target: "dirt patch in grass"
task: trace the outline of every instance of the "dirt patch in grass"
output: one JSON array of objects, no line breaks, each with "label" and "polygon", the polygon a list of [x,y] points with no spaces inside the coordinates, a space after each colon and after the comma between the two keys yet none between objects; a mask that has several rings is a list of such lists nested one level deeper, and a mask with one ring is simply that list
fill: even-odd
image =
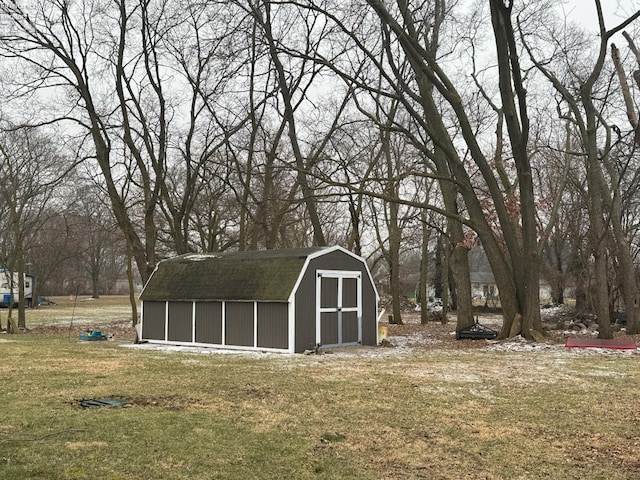
[{"label": "dirt patch in grass", "polygon": [[141,396],[131,397],[129,406],[134,407],[155,407],[172,411],[190,411],[201,410],[207,405],[200,399],[175,394],[175,395]]}]

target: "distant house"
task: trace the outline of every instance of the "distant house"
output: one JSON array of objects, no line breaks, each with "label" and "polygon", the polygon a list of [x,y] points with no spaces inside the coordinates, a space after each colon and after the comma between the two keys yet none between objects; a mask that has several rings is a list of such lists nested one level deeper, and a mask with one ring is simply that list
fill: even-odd
[{"label": "distant house", "polygon": [[475,298],[491,299],[496,298],[499,292],[492,273],[490,272],[470,272],[472,295]]},{"label": "distant house", "polygon": [[294,353],[318,347],[332,347],[350,345],[376,345],[378,297],[368,267],[362,258],[340,247],[252,251],[204,254],[186,254],[160,262],[143,289],[140,297],[142,306],[139,334],[141,340],[156,343],[205,346],[223,348]]},{"label": "distant house", "polygon": [[495,279],[486,255],[482,247],[475,245],[469,252],[469,262],[472,296],[475,298],[480,298],[488,300],[497,298],[499,292],[495,282]]},{"label": "distant house", "polygon": [[[499,291],[486,254],[481,246],[473,246],[469,253],[469,259],[471,283],[472,295],[475,298],[481,298],[487,300],[497,300],[499,297]],[[540,296],[542,300],[549,298],[550,294],[550,288],[547,282],[541,278],[540,281]]]}]

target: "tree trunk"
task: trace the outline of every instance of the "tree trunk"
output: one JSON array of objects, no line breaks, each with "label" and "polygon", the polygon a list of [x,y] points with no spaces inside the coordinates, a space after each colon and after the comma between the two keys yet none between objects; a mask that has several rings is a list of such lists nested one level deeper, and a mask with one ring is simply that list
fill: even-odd
[{"label": "tree trunk", "polygon": [[423,209],[420,213],[422,228],[421,255],[420,260],[420,273],[418,295],[418,304],[420,305],[421,319],[421,324],[426,325],[429,320],[429,313],[427,308],[428,304],[428,277],[429,255],[428,249],[430,233],[428,225],[428,221],[426,211]]},{"label": "tree trunk", "polygon": [[395,324],[403,324],[401,304],[402,296],[400,281],[400,254],[401,230],[398,221],[399,204],[391,201],[388,206],[390,215],[388,224],[389,232],[389,256],[388,261],[390,272],[390,287],[392,299],[392,310]]},{"label": "tree trunk", "polygon": [[455,303],[457,320],[456,331],[460,331],[474,325],[471,286],[469,265],[468,254],[469,250],[459,242],[454,247],[451,255],[450,264],[455,281],[456,302]]},{"label": "tree trunk", "polygon": [[25,281],[24,283],[25,275],[25,265],[23,245],[24,241],[23,237],[19,235],[19,244],[16,253],[16,262],[18,277],[18,320],[18,329],[22,331],[26,330],[26,316]]},{"label": "tree trunk", "polygon": [[441,324],[448,324],[448,316],[450,301],[450,292],[449,285],[450,281],[449,274],[450,271],[448,267],[450,260],[450,255],[451,249],[448,243],[442,243],[443,249],[443,254],[444,258],[443,265],[446,267],[441,269],[441,299],[442,303]]},{"label": "tree trunk", "polygon": [[[610,191],[604,177],[602,170],[598,170],[598,177],[600,190],[609,210],[610,219],[614,240],[615,254],[618,265],[618,275],[625,307],[627,322],[626,330],[628,334],[635,334],[640,333],[640,312],[638,302],[638,285],[635,266],[631,254],[631,246],[626,233],[623,228],[621,221],[623,216],[621,195],[619,189]],[[621,179],[614,165],[609,162],[602,162],[609,165],[609,175],[612,185],[620,185]]]},{"label": "tree trunk", "polygon": [[621,281],[627,321],[626,328],[627,334],[636,334],[640,333],[640,314],[637,283],[636,278],[636,270],[629,251],[629,246],[624,236],[616,240],[620,243],[617,247],[618,253],[617,257],[620,270]]},{"label": "tree trunk", "polygon": [[[452,282],[443,283],[442,289],[449,291],[450,283],[455,285],[455,292],[452,292],[452,297],[455,301],[453,308],[456,312],[457,320],[456,331],[468,328],[474,324],[470,273],[467,248],[462,224],[458,219],[459,214],[457,200],[458,191],[456,185],[450,179],[452,175],[444,150],[437,146],[434,149],[433,159],[439,177],[443,179],[439,183],[446,211],[451,215],[447,217],[447,235],[452,246],[449,261],[442,266],[442,272],[447,271],[451,267],[452,275]],[[429,108],[435,107],[433,100],[433,88],[424,80],[425,85],[423,89],[424,94],[429,96]],[[443,301],[443,316],[445,316],[444,303]]]},{"label": "tree trunk", "polygon": [[12,311],[11,306],[8,311],[7,318],[7,330],[6,328],[7,333],[11,334],[16,333],[16,326],[14,321],[12,317]]},{"label": "tree trunk", "polygon": [[23,270],[25,269],[19,267],[18,278],[18,328],[21,332],[26,330],[26,303],[25,294],[24,275]]},{"label": "tree trunk", "polygon": [[599,327],[598,338],[612,338],[611,324],[609,308],[609,285],[607,271],[606,233],[603,217],[603,204],[596,178],[597,160],[596,152],[588,152],[588,163],[587,168],[589,199],[590,237],[592,252],[594,259],[594,292],[593,299],[595,311]]},{"label": "tree trunk", "polygon": [[443,256],[445,253],[445,248],[443,244],[443,235],[439,234],[438,236],[435,255],[434,268],[435,269],[434,276],[434,294],[435,298],[443,299],[443,287],[444,283],[443,276]]},{"label": "tree trunk", "polygon": [[564,277],[562,253],[561,245],[558,245],[558,242],[554,242],[555,256],[555,265],[556,275],[554,276],[554,280],[551,294],[552,296],[552,303],[559,305],[564,304]]},{"label": "tree trunk", "polygon": [[132,310],[132,326],[135,327],[139,321],[137,309],[137,304],[135,292],[135,284],[133,270],[133,266],[132,257],[131,253],[130,248],[127,248],[127,276],[129,291],[129,298]]},{"label": "tree trunk", "polygon": [[[528,153],[529,123],[526,96],[511,17],[513,3],[504,4],[502,0],[490,0],[490,8],[498,61],[498,77],[504,115],[517,173],[519,192],[519,213],[521,220],[521,243],[506,238],[512,265],[517,297],[523,319],[522,333],[527,339],[542,340],[544,333],[541,323],[539,289],[539,261],[537,235],[536,211],[532,172]],[[505,232],[505,238],[510,233]],[[516,223],[514,230],[518,228]]]},{"label": "tree trunk", "polygon": [[99,264],[100,260],[98,256],[92,258],[91,263],[92,263],[91,268],[91,280],[92,298],[96,299],[99,298],[100,288],[99,289],[100,277],[100,269]]},{"label": "tree trunk", "polygon": [[636,275],[636,269],[631,256],[630,244],[620,222],[622,214],[619,195],[614,192],[614,197],[611,203],[611,222],[614,238],[615,250],[619,271],[618,271],[627,320],[626,330],[628,334],[635,334],[639,333],[640,314],[638,302],[638,287]]},{"label": "tree trunk", "polygon": [[348,239],[348,249],[352,251],[357,255],[362,255],[361,237],[360,230],[360,217],[362,213],[362,194],[358,194],[357,199],[357,203],[353,194],[349,194],[349,210],[351,230]]},{"label": "tree trunk", "polygon": [[574,241],[572,246],[573,252],[569,271],[575,279],[575,307],[577,312],[581,313],[588,310],[588,306],[587,283],[588,273],[579,250],[579,242]]}]

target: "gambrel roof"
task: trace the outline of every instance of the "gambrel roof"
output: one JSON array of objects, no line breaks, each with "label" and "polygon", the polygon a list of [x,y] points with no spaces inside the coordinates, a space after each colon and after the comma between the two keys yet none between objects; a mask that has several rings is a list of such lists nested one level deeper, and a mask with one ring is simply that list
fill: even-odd
[{"label": "gambrel roof", "polygon": [[186,254],[160,261],[143,290],[140,297],[142,301],[165,300],[226,300],[249,301],[288,301],[308,257],[313,254],[331,249],[324,247],[309,248],[215,253],[205,254]]}]

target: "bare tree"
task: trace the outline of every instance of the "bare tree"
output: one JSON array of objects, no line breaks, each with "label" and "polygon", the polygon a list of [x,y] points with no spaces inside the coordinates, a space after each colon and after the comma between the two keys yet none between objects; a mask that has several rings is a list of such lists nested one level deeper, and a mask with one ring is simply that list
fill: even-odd
[{"label": "bare tree", "polygon": [[102,44],[98,40],[99,30],[92,27],[100,25],[103,30],[118,29],[111,15],[95,2],[60,2],[45,0],[24,6],[11,2],[3,2],[0,6],[0,13],[4,27],[0,37],[0,47],[3,57],[23,69],[23,77],[15,80],[14,96],[18,99],[46,90],[51,91],[53,95],[65,93],[69,101],[52,111],[43,110],[44,117],[24,120],[30,123],[70,122],[70,126],[91,143],[91,150],[83,149],[86,155],[94,158],[101,171],[114,215],[129,244],[143,279],[147,278],[155,264],[154,237],[152,231],[148,238],[152,245],[145,245],[139,234],[129,213],[127,201],[119,187],[119,172],[112,168],[115,163],[113,156],[113,133],[109,124],[109,113],[114,107],[103,94],[105,83]]},{"label": "bare tree", "polygon": [[[488,255],[498,284],[505,316],[503,336],[514,335],[521,332],[527,337],[539,339],[542,335],[538,302],[537,259],[537,243],[530,245],[535,237],[535,223],[531,225],[532,212],[513,211],[509,206],[509,198],[500,187],[495,172],[479,144],[461,95],[440,65],[438,57],[434,57],[424,43],[421,31],[414,27],[421,24],[416,16],[420,10],[401,0],[393,10],[381,2],[372,0],[368,2],[405,54],[418,81],[418,89],[412,89],[410,85],[401,83],[395,87],[397,92],[411,92],[400,96],[408,110],[413,113],[413,118],[427,134],[437,150],[429,157],[435,162],[439,157],[446,161],[446,170],[437,171],[442,178],[455,182],[463,198],[469,217],[468,221],[450,209],[446,215],[462,220],[477,232]],[[491,208],[495,213],[500,229],[498,237],[486,217],[486,211],[477,195],[467,169],[452,140],[451,132],[441,120],[443,111],[430,93],[434,91],[444,102],[448,112],[452,113],[459,125],[459,133],[466,143],[469,153],[483,178],[491,199]],[[532,209],[532,195],[528,163],[526,125],[516,126],[517,119],[510,114],[512,119],[512,154],[517,149],[521,176],[519,208]],[[507,44],[499,56],[499,62],[506,66],[502,69],[503,93],[503,108],[520,108],[520,114],[526,113],[524,99],[519,97],[517,106],[506,86],[511,81],[523,96],[517,61],[514,46]],[[508,41],[513,32],[508,22],[510,11],[497,8],[496,3],[493,15],[496,21],[495,35],[499,40],[506,36]],[[522,243],[519,222],[526,215],[526,241]],[[422,110],[419,114],[414,108],[414,99]],[[396,74],[389,81],[401,79]]]},{"label": "bare tree", "polygon": [[[561,97],[580,140],[580,147],[585,158],[591,247],[594,260],[595,307],[599,325],[599,337],[611,338],[610,301],[608,275],[607,241],[610,223],[615,247],[614,253],[623,276],[623,293],[628,311],[629,331],[636,332],[638,327],[638,291],[635,271],[630,253],[630,247],[621,224],[621,206],[617,187],[620,183],[618,174],[612,163],[612,128],[603,114],[603,105],[599,104],[597,91],[606,91],[606,84],[599,83],[605,72],[605,62],[609,43],[612,36],[640,17],[640,10],[613,28],[606,28],[600,0],[594,0],[598,16],[599,40],[593,65],[579,70],[571,61],[570,53],[584,55],[585,43],[573,44],[573,51],[556,52],[559,56],[562,69],[556,68],[542,52],[533,48],[531,43],[525,43],[532,61],[551,83]],[[552,31],[552,41],[558,38]],[[605,104],[608,96],[605,92]]]},{"label": "bare tree", "polygon": [[[638,288],[636,270],[634,265],[631,238],[633,238],[629,228],[623,230],[621,222],[624,208],[624,204],[629,204],[629,193],[636,191],[640,177],[631,164],[631,160],[640,144],[640,124],[627,78],[617,47],[612,43],[611,48],[612,58],[620,84],[626,112],[629,123],[632,129],[634,145],[621,169],[612,166],[609,170],[612,180],[622,187],[624,175],[627,171],[631,172],[635,170],[636,172],[627,183],[626,188],[619,188],[614,191],[611,206],[611,215],[615,217],[612,222],[618,243],[618,248],[621,257],[622,285],[627,316],[627,331],[632,334],[640,332],[640,292]],[[623,34],[636,61],[636,69],[633,73],[633,77],[637,86],[640,87],[640,52],[637,48],[630,34],[626,30]],[[625,196],[623,192],[628,192]]]},{"label": "bare tree", "polygon": [[100,294],[111,291],[110,285],[125,274],[126,264],[126,245],[109,210],[109,206],[101,196],[101,191],[93,185],[78,185],[75,189],[74,196],[76,200],[70,209],[69,215],[73,215],[71,229],[75,240],[74,244],[77,251],[78,270],[76,274],[78,282],[81,278],[87,278],[93,298],[99,298]]},{"label": "bare tree", "polygon": [[[46,221],[46,214],[50,211],[47,204],[51,200],[54,188],[66,173],[65,160],[57,153],[51,140],[33,129],[7,129],[0,134],[0,204],[6,215],[3,216],[3,235],[1,256],[3,263],[2,267],[9,272],[8,276],[12,294],[16,293],[19,300],[17,329],[26,329],[25,302],[25,279],[26,266],[34,244],[34,236]],[[14,331],[11,315],[11,308],[14,302],[12,297],[9,306],[9,314],[8,331]],[[18,284],[13,284],[16,277]]]},{"label": "bare tree", "polygon": [[[303,156],[298,137],[294,107],[293,91],[296,84],[300,84],[301,78],[294,79],[293,89],[287,77],[291,73],[286,71],[280,56],[278,45],[279,40],[274,35],[272,25],[273,19],[271,1],[262,1],[260,5],[256,4],[251,7],[253,16],[261,30],[269,49],[270,58],[273,63],[276,74],[278,89],[283,102],[283,118],[286,122],[288,135],[297,171],[297,181],[300,187],[310,220],[313,227],[314,245],[324,246],[326,244],[312,189],[308,183],[306,171],[310,168]],[[317,70],[310,73],[312,78],[317,74]],[[304,65],[301,70],[304,72]]]}]

